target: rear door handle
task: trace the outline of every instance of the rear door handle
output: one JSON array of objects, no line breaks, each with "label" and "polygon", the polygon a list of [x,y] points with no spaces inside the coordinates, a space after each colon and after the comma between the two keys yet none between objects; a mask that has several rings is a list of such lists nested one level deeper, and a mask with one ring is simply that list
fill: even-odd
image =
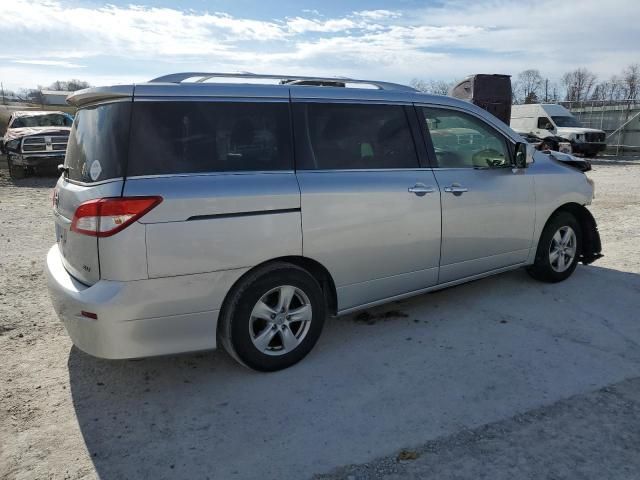
[{"label": "rear door handle", "polygon": [[468,188],[467,188],[455,183],[449,186],[445,187],[444,186],[444,191],[448,193],[452,193],[455,195],[460,195],[465,192],[468,192]]},{"label": "rear door handle", "polygon": [[428,186],[422,183],[416,183],[413,187],[409,187],[408,190],[409,193],[413,193],[418,196],[423,196],[427,194],[428,193],[432,193],[435,191],[434,187]]}]

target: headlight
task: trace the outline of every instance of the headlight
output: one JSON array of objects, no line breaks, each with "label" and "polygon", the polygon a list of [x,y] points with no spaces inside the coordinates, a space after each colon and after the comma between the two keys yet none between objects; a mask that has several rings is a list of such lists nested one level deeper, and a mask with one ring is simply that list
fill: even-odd
[{"label": "headlight", "polygon": [[20,143],[20,139],[15,139],[8,142],[7,141],[6,147],[9,149],[14,150],[18,150]]}]

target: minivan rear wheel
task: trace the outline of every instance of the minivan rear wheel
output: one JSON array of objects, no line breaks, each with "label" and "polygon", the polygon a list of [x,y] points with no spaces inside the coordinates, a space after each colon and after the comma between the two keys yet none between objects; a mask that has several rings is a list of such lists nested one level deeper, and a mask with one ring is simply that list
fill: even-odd
[{"label": "minivan rear wheel", "polygon": [[274,371],[286,368],[298,362],[308,354],[317,341],[323,328],[326,312],[325,300],[321,287],[313,276],[305,270],[293,264],[277,262],[257,269],[245,277],[230,293],[221,313],[219,333],[219,339],[229,354],[242,364],[259,371]]}]

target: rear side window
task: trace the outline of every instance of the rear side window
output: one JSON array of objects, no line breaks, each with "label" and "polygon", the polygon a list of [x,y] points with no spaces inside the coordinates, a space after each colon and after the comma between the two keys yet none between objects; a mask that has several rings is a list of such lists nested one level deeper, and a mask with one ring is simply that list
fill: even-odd
[{"label": "rear side window", "polygon": [[250,102],[152,102],[142,101],[134,103],[134,107],[128,170],[128,176],[234,171],[264,171],[293,169],[288,103]]},{"label": "rear side window", "polygon": [[68,142],[65,161],[65,165],[68,169],[68,179],[88,183],[98,182],[109,179],[123,177],[128,145],[131,102],[121,102],[80,109],[76,114]]},{"label": "rear side window", "polygon": [[297,168],[302,170],[319,169],[371,169],[416,168],[419,164],[405,108],[399,105],[320,103],[296,103],[294,106]]}]

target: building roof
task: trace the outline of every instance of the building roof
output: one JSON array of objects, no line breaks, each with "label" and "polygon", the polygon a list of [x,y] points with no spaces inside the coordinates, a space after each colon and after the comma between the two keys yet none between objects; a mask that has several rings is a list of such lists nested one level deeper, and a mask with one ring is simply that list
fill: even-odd
[{"label": "building roof", "polygon": [[41,90],[41,93],[44,95],[54,95],[67,96],[71,94],[72,93],[74,92],[69,91],[65,91],[47,90]]}]

